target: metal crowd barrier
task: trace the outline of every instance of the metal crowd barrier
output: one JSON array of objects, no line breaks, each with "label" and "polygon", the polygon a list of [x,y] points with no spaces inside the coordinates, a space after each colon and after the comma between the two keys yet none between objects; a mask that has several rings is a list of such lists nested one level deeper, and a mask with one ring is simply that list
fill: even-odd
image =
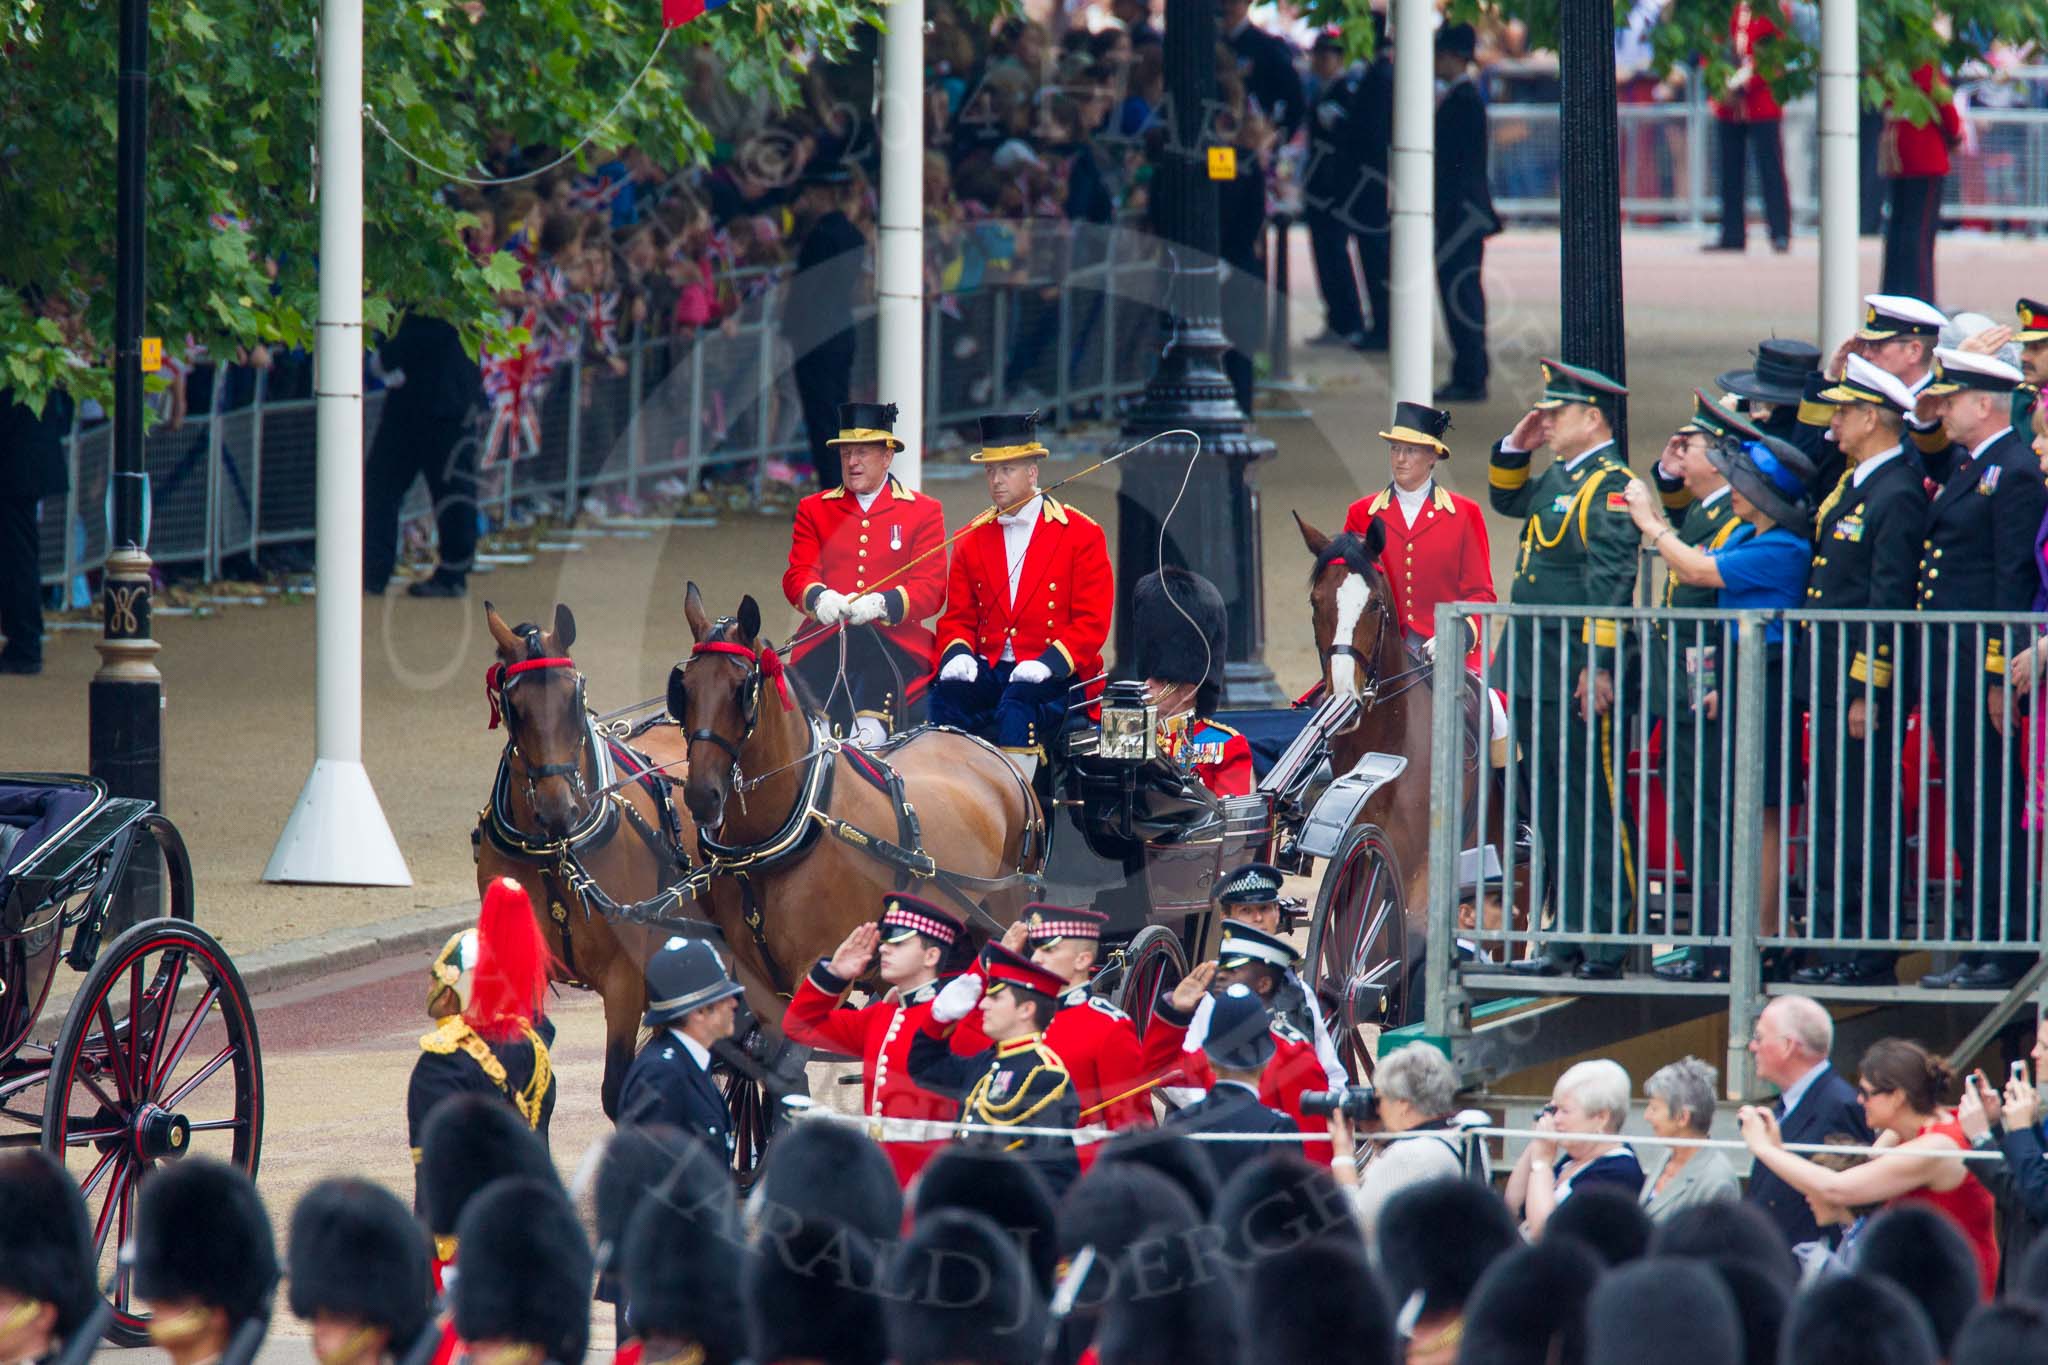
[{"label": "metal crowd barrier", "polygon": [[[750,298],[728,323],[683,335],[647,335],[619,348],[623,372],[587,361],[579,347],[534,400],[539,442],[531,456],[481,470],[477,498],[486,525],[503,525],[539,509],[568,514],[592,494],[648,495],[665,479],[696,489],[713,480],[746,479],[759,496],[770,459],[785,458],[807,468],[807,447],[791,373],[792,357],[778,323],[787,275],[750,269],[729,277]],[[980,413],[1019,403],[1038,405],[1055,428],[1110,413],[1117,398],[1142,388],[1160,343],[1161,289],[1150,239],[1134,230],[1063,224],[1055,231],[1034,227],[1037,244],[1021,277],[938,295],[927,310],[925,381],[928,443],[950,429],[964,444]],[[150,552],[158,564],[194,567],[210,581],[224,562],[274,545],[312,542],[315,522],[314,400],[273,398],[273,374],[221,365],[214,372],[210,403],[174,429],[158,421],[145,437],[151,492]],[[71,489],[42,503],[43,584],[66,586],[66,600],[88,606],[80,576],[105,562],[111,427],[80,418],[67,441]],[[874,309],[859,309],[853,393],[872,393],[875,379]],[[366,398],[365,444],[373,443],[385,395],[377,390]],[[403,515],[422,518],[431,512],[424,488],[415,484]]]},{"label": "metal crowd barrier", "polygon": [[[1728,994],[1738,1046],[1765,993],[1764,964],[1863,955],[2001,953],[2023,968],[2041,959],[2043,839],[2048,826],[2048,707],[2012,693],[1988,668],[2048,633],[2048,615],[1818,611],[1778,612],[1455,604],[1439,608],[1439,630],[1469,613],[1484,623],[1483,668],[1507,699],[1504,759],[1469,797],[1458,786],[1472,745],[1455,706],[1435,706],[1431,753],[1431,837],[1425,998],[1430,1033],[1454,1031],[1463,991]],[[1504,964],[1561,943],[1574,952],[1622,958],[1622,981],[1512,977]],[[1727,982],[1672,983],[1651,975],[1652,956],[1677,947],[1726,953]],[[1498,858],[1502,914],[1494,925],[1482,893],[1474,902],[1477,927],[1459,930],[1460,881]],[[1868,1001],[1933,998],[1912,984],[1814,986],[1809,993]],[[1604,668],[1614,684],[1610,710],[1588,719],[1578,703],[1582,674]],[[1436,696],[1454,696],[1465,660],[1448,650],[1436,658]],[[1442,950],[1463,936],[1479,955],[1464,959]],[[1944,998],[1997,1002],[2000,992],[1950,992]],[[1994,704],[2006,715],[2003,733],[1988,720]]]}]

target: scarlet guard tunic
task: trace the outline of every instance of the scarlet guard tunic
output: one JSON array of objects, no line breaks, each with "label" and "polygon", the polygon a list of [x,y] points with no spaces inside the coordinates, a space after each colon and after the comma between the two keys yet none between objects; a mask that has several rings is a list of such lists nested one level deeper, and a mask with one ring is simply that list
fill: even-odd
[{"label": "scarlet guard tunic", "polygon": [[[1452,601],[1495,602],[1489,543],[1481,510],[1475,501],[1452,493],[1434,481],[1413,525],[1409,525],[1392,487],[1351,504],[1343,530],[1363,535],[1376,519],[1384,530],[1385,544],[1379,563],[1394,597],[1397,616],[1404,628],[1426,639],[1434,636],[1437,605]],[[1467,617],[1469,666],[1479,668],[1477,644],[1480,633],[1478,617]]]},{"label": "scarlet guard tunic", "polygon": [[[1044,1035],[1045,1045],[1063,1061],[1073,1081],[1083,1126],[1100,1123],[1114,1129],[1150,1126],[1153,1116],[1150,1093],[1143,1085],[1142,1047],[1135,1025],[1127,1014],[1081,985],[1068,990]],[[1083,1142],[1079,1147],[1080,1166],[1084,1171],[1092,1165],[1096,1146]]]},{"label": "scarlet guard tunic", "polygon": [[1183,716],[1160,722],[1158,729],[1161,754],[1188,767],[1207,790],[1218,797],[1251,795],[1256,780],[1250,743],[1240,732],[1211,718]]},{"label": "scarlet guard tunic", "polygon": [[[827,589],[853,597],[879,590],[889,611],[885,623],[875,625],[884,641],[902,653],[912,666],[906,669],[906,702],[921,694],[928,681],[919,665],[931,657],[935,637],[925,624],[945,603],[947,574],[943,507],[935,498],[907,489],[892,475],[870,507],[863,511],[857,498],[841,486],[809,495],[798,503],[782,590],[790,604],[808,613],[819,593]],[[833,642],[827,632],[791,650],[788,662],[795,666],[815,649]]]},{"label": "scarlet guard tunic", "polygon": [[[821,961],[799,985],[784,1015],[783,1030],[793,1043],[862,1060],[862,1113],[870,1118],[869,1134],[881,1142],[901,1184],[906,1185],[950,1136],[944,1128],[959,1117],[959,1101],[919,1087],[911,1078],[908,1060],[912,1041],[930,1018],[931,1004],[942,984],[937,982],[857,1008],[840,1005],[853,983],[840,980]],[[952,1033],[950,1043],[960,1055],[975,1055],[990,1046],[973,1012]]]},{"label": "scarlet guard tunic", "polygon": [[[1328,1090],[1329,1078],[1312,1042],[1277,1016],[1270,1024],[1276,1050],[1260,1076],[1259,1103],[1288,1115],[1304,1135],[1303,1151],[1312,1160],[1328,1165],[1334,1154],[1324,1122],[1318,1118],[1303,1119],[1300,1097],[1306,1092]],[[1142,1073],[1162,1086],[1184,1086],[1204,1090],[1214,1087],[1216,1078],[1205,1054],[1182,1050],[1193,1016],[1176,1010],[1162,992],[1143,1040]]]},{"label": "scarlet guard tunic", "polygon": [[[1109,632],[1114,601],[1114,580],[1103,529],[1085,513],[1043,495],[1039,520],[1033,531],[1012,594],[1003,532],[992,509],[981,513],[956,542],[946,596],[947,608],[937,627],[936,667],[954,649],[969,649],[991,670],[1001,661],[1006,645],[1019,662],[1036,659],[1046,663],[1056,678],[1067,675],[1090,680],[1102,672],[1102,652]],[[1088,688],[1090,698],[1101,691],[1099,681]]]}]

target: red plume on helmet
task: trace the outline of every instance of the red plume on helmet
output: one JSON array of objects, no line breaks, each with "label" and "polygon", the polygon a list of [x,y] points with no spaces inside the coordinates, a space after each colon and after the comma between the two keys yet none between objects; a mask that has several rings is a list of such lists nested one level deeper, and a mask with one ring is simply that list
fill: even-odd
[{"label": "red plume on helmet", "polygon": [[544,996],[553,962],[525,887],[510,877],[498,877],[486,887],[478,920],[478,952],[470,1002],[463,1015],[472,1028],[487,1040],[498,1041],[519,1035],[521,1023],[537,1023],[543,1016]]}]

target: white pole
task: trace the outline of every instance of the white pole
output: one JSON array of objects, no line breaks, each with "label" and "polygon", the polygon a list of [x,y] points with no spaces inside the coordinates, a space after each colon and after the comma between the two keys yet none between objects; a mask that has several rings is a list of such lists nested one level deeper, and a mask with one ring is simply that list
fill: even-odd
[{"label": "white pole", "polygon": [[411,885],[412,880],[362,763],[361,673],[363,492],[362,173],[362,0],[323,0],[321,29],[321,97],[319,145],[320,276],[315,358],[317,473],[315,764],[265,870],[265,881],[366,885]]},{"label": "white pole", "polygon": [[877,251],[877,401],[900,405],[895,430],[905,444],[890,469],[912,491],[921,487],[924,361],[923,205],[924,0],[890,0],[882,54],[881,173]]},{"label": "white pole", "polygon": [[1390,303],[1390,402],[1407,401],[1427,403],[1432,400],[1436,304],[1434,198],[1434,6],[1431,0],[1393,0],[1391,29],[1394,46],[1394,117],[1390,164]]},{"label": "white pole", "polygon": [[1859,327],[1860,312],[1858,224],[1860,213],[1858,129],[1859,94],[1857,0],[1821,0],[1821,41],[1818,101],[1820,176],[1820,288],[1817,344],[1825,356]]}]

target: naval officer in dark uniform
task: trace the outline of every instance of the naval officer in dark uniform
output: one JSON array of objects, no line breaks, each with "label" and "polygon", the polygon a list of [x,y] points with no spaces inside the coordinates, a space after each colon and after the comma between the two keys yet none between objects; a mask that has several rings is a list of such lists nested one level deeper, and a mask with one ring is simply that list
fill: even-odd
[{"label": "naval officer in dark uniform", "polygon": [[733,1035],[741,986],[731,978],[714,948],[702,939],[671,938],[647,965],[649,1006],[643,1022],[656,1031],[629,1067],[620,1092],[618,1122],[622,1125],[667,1124],[703,1139],[723,1162],[731,1162],[735,1141],[730,1109],[710,1074],[713,1044]]},{"label": "naval officer in dark uniform", "polygon": [[[1815,936],[1859,938],[1866,930],[1866,913],[1885,914],[1892,902],[1896,867],[1889,829],[1897,779],[1890,756],[1893,728],[1904,724],[1909,702],[1901,696],[1912,673],[1909,660],[1894,658],[1889,630],[1812,622],[1795,634],[1794,697],[1818,698],[1811,711],[1812,754],[1808,806],[1812,821],[1810,893]],[[1928,514],[1920,463],[1903,448],[1914,395],[1900,379],[1853,353],[1846,359],[1843,377],[1819,396],[1836,407],[1829,428],[1847,465],[1816,513],[1814,554],[1806,596],[1808,609],[1907,612],[1918,595],[1916,569]],[[1873,985],[1893,982],[1895,953],[1835,948],[1793,973],[1800,984]]]}]

